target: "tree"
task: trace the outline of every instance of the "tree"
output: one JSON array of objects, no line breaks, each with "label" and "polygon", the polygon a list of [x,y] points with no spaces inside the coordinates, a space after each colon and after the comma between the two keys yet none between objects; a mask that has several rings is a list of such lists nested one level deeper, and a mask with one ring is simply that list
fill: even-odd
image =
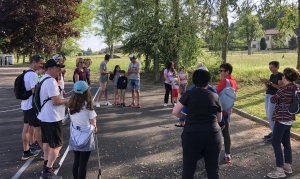
[{"label": "tree", "polygon": [[16,51],[22,54],[43,53],[52,54],[53,49],[60,45],[63,40],[73,36],[74,37],[78,37],[81,33],[73,29],[69,24],[72,21],[80,15],[75,10],[77,5],[82,2],[79,0],[61,0],[41,1],[21,0],[23,1],[15,0],[2,0],[0,3],[1,10],[0,23],[0,37],[4,42],[0,44],[0,48],[3,52],[8,53]]},{"label": "tree", "polygon": [[119,12],[120,6],[117,0],[99,0],[99,5],[98,3],[99,8],[97,10],[97,14],[96,18],[100,26],[100,31],[96,34],[103,37],[105,42],[108,46],[111,57],[114,53],[114,44],[119,41],[120,41],[123,34],[122,19]]},{"label": "tree", "polygon": [[87,54],[88,56],[92,54],[93,53],[91,49],[92,48],[88,48],[86,52],[86,56]]},{"label": "tree", "polygon": [[260,41],[260,50],[266,50],[267,46],[266,41],[264,37],[262,37]]},{"label": "tree", "polygon": [[297,38],[293,35],[289,41],[288,43],[290,51],[291,50],[295,50],[296,49],[298,45],[297,42]]}]

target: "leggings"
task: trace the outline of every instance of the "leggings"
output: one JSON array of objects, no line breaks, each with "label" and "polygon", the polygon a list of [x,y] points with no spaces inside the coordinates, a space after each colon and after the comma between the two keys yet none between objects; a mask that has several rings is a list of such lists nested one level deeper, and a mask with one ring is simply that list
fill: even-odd
[{"label": "leggings", "polygon": [[[169,98],[169,94],[171,93],[172,95],[172,88],[170,84],[166,84],[165,82],[165,90],[164,103],[166,103],[167,105]],[[171,102],[172,104],[172,99]]]},{"label": "leggings", "polygon": [[226,115],[224,115],[225,124],[225,128],[222,131],[223,136],[224,140],[225,152],[226,154],[230,154],[231,150],[230,152],[231,146],[230,130],[230,114]]},{"label": "leggings", "polygon": [[87,165],[91,152],[92,151],[81,152],[83,151],[74,151],[74,160],[72,172],[73,174],[73,178],[76,179],[85,179],[86,177],[87,169]]}]

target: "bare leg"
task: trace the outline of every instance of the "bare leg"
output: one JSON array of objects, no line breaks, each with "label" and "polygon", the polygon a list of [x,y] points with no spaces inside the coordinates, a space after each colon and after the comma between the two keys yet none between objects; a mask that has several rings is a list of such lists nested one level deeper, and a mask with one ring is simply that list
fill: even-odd
[{"label": "bare leg", "polygon": [[107,85],[104,92],[106,103],[108,100],[108,96],[107,89]]},{"label": "bare leg", "polygon": [[114,103],[117,103],[118,92],[117,88],[114,88]]},{"label": "bare leg", "polygon": [[34,134],[35,138],[40,146],[43,146],[42,141],[41,127],[34,127]]},{"label": "bare leg", "polygon": [[55,161],[57,157],[59,152],[62,147],[50,148],[49,146],[48,157],[48,161],[47,166],[48,168],[52,168]]},{"label": "bare leg", "polygon": [[28,123],[24,123],[22,134],[22,138],[23,148],[24,151],[28,151],[29,149],[29,130],[28,132],[29,125]]},{"label": "bare leg", "polygon": [[136,90],[132,89],[132,100],[134,104],[135,100],[135,95],[134,91]]},{"label": "bare leg", "polygon": [[140,101],[140,90],[136,90],[137,98],[137,102],[139,105]]},{"label": "bare leg", "polygon": [[35,141],[35,139],[34,136],[35,138],[34,133],[34,128],[31,126],[30,125],[28,129],[29,133],[29,144],[33,144]]},{"label": "bare leg", "polygon": [[43,143],[44,159],[45,162],[46,160],[47,162],[48,158],[50,147],[48,143]]}]

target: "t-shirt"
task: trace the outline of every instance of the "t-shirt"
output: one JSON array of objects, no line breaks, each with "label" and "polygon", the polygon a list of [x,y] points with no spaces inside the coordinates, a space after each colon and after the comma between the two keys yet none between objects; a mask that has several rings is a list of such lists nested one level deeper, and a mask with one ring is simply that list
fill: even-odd
[{"label": "t-shirt", "polygon": [[220,102],[219,97],[217,94],[206,89],[198,88],[196,88],[185,92],[179,100],[182,105],[186,106],[186,114],[187,114],[185,122],[184,130],[185,132],[204,131],[219,131],[220,129],[217,118],[217,113],[222,111],[221,103]]},{"label": "t-shirt", "polygon": [[[65,111],[65,106],[64,104],[60,105],[53,105],[52,100],[50,100],[45,103],[45,104],[38,115],[38,119],[39,119],[43,122],[54,122],[61,121],[65,116],[64,117]],[[40,96],[40,101],[42,105],[43,103],[43,101],[50,97],[59,96],[60,96],[60,92],[57,81],[49,75],[50,74],[46,74],[42,77],[41,81],[42,80],[47,77],[51,77],[51,78],[48,79],[44,81],[41,87]]]},{"label": "t-shirt", "polygon": [[106,72],[108,72],[107,65],[105,61],[103,61],[102,63],[101,61],[100,68],[100,82],[107,82],[108,80],[108,74],[102,74],[101,71],[104,70]]},{"label": "t-shirt", "polygon": [[114,81],[114,87],[117,87],[118,80],[120,76],[120,74],[121,73],[117,72],[116,73],[114,76],[113,83]]},{"label": "t-shirt", "polygon": [[[135,63],[130,63],[128,67],[128,70],[135,70],[140,69],[140,63],[136,61]],[[138,80],[140,80],[140,73],[136,74],[137,73],[134,73],[130,74],[130,75],[129,79]]]},{"label": "t-shirt", "polygon": [[74,72],[73,79],[75,84],[75,74],[78,74],[79,76],[79,81],[87,81],[86,74],[84,69],[82,69],[82,71],[77,68],[74,70]]},{"label": "t-shirt", "polygon": [[[164,74],[167,74],[167,78],[171,81],[172,78],[174,78],[174,72],[170,71],[167,69],[165,69],[164,72]],[[165,83],[168,84],[168,81],[166,80],[165,79]]]},{"label": "t-shirt", "polygon": [[95,111],[93,110],[87,110],[85,105],[80,111],[81,112],[70,115],[70,117],[71,121],[75,124],[73,125],[80,126],[88,126],[90,125],[90,121],[88,120],[95,118],[97,115]]},{"label": "t-shirt", "polygon": [[[277,75],[271,74],[270,77],[269,81],[277,85],[278,85],[278,81],[281,80],[282,80],[282,76],[283,74],[279,72],[280,73],[275,74]],[[267,85],[268,89],[267,88],[266,94],[270,94],[273,95],[278,91],[276,90],[279,90],[274,87],[270,85]]]},{"label": "t-shirt", "polygon": [[182,72],[179,72],[178,75],[180,79],[180,84],[186,84],[188,82],[187,79],[187,74]]},{"label": "t-shirt", "polygon": [[179,88],[178,79],[179,78],[174,77],[176,78],[171,78],[170,80],[172,84],[172,89],[178,89]]},{"label": "t-shirt", "polygon": [[[24,82],[26,90],[27,91],[32,90],[30,89],[35,88],[36,83],[37,85],[38,79],[38,75],[33,71],[29,71],[31,72],[27,72],[24,76]],[[28,110],[32,108],[32,95],[26,100],[22,100],[21,103],[21,109],[24,110]],[[30,68],[26,69],[29,70],[33,70]]]}]

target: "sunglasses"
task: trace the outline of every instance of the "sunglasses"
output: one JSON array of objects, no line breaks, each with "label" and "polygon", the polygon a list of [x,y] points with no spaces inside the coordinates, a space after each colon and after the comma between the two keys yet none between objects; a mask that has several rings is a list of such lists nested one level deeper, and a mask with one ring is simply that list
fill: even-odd
[{"label": "sunglasses", "polygon": [[220,74],[222,72],[225,72],[225,70],[219,70]]},{"label": "sunglasses", "polygon": [[81,63],[86,63],[84,62],[78,62]]}]

